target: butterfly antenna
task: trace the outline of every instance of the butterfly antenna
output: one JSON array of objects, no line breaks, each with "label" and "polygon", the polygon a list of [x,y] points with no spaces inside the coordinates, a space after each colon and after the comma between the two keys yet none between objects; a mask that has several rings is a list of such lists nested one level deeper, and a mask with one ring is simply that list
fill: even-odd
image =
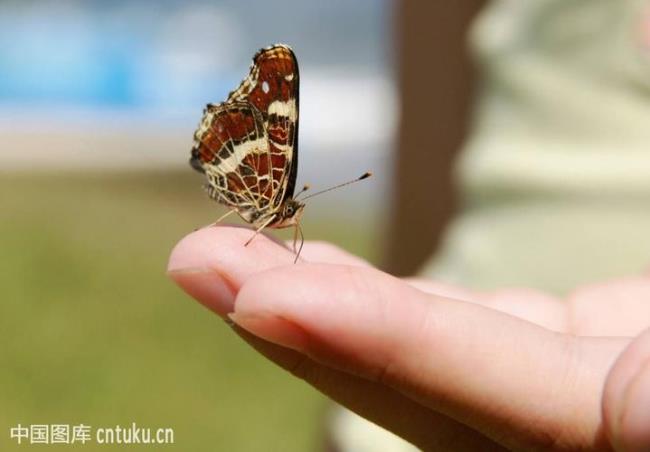
[{"label": "butterfly antenna", "polygon": [[305,197],[302,201],[315,196],[334,190],[351,184],[368,178],[373,175],[371,172],[367,172],[355,179],[328,188],[309,195]]},{"label": "butterfly antenna", "polygon": [[301,190],[295,195],[292,197],[295,199],[303,193],[311,188],[312,187],[308,184],[305,184]]}]

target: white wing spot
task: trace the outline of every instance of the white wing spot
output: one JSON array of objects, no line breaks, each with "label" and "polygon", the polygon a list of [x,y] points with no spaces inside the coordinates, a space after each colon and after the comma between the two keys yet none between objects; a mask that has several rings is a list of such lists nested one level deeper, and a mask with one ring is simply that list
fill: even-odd
[{"label": "white wing spot", "polygon": [[264,93],[268,93],[270,89],[269,85],[267,81],[263,81],[262,86],[262,90]]},{"label": "white wing spot", "polygon": [[284,77],[286,81],[290,82],[291,81],[293,80],[294,76],[294,74],[292,73],[290,74],[289,74]]},{"label": "white wing spot", "polygon": [[278,116],[287,117],[290,121],[295,122],[297,118],[296,103],[294,98],[286,102],[278,101],[273,102],[268,106],[268,111],[269,115],[274,114]]}]

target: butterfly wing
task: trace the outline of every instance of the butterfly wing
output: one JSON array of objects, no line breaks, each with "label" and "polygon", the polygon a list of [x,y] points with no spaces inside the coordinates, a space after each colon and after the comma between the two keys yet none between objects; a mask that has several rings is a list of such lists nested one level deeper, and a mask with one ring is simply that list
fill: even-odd
[{"label": "butterfly wing", "polygon": [[267,123],[271,152],[279,156],[284,156],[286,160],[288,171],[283,171],[284,163],[280,157],[276,159],[274,179],[279,182],[280,191],[276,195],[275,201],[277,206],[285,199],[293,196],[297,172],[298,158],[298,125],[299,103],[299,72],[297,60],[291,48],[285,45],[278,44],[258,51],[254,57],[250,72],[237,89],[230,93],[228,101],[247,101],[258,109],[263,115]]},{"label": "butterfly wing", "polygon": [[299,75],[296,57],[288,46],[277,45],[259,51],[255,56],[249,74],[235,91],[231,92],[226,102],[216,105],[208,105],[200,125],[195,134],[195,144],[190,162],[195,169],[205,173],[208,180],[208,190],[214,199],[237,210],[245,220],[253,223],[278,212],[285,200],[293,196],[297,171],[297,156],[299,96]]}]

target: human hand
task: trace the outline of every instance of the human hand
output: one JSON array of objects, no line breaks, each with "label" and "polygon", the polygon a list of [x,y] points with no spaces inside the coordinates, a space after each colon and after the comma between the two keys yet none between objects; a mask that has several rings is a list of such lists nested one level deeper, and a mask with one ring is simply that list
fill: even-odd
[{"label": "human hand", "polygon": [[236,324],[235,331],[263,354],[340,403],[424,449],[483,450],[576,450],[648,450],[650,446],[650,330],[639,334],[650,325],[650,279],[641,278],[579,290],[565,302],[531,290],[507,290],[486,294],[421,280],[400,280],[370,267],[366,262],[323,243],[306,243],[300,263],[293,266],[293,253],[260,235],[247,247],[242,246],[252,232],[243,228],[211,227],[192,233],[175,247],[169,262],[169,274],[185,291],[222,317],[229,315]]}]

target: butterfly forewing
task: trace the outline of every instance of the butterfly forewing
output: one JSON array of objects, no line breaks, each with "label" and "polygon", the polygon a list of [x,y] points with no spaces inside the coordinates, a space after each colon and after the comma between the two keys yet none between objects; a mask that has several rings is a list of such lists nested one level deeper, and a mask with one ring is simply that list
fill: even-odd
[{"label": "butterfly forewing", "polygon": [[247,221],[254,223],[277,214],[284,201],[293,195],[297,169],[297,149],[299,101],[298,96],[299,78],[297,61],[291,49],[281,44],[260,51],[256,54],[249,74],[235,91],[231,92],[227,101],[216,105],[208,105],[195,136],[195,143],[190,161],[194,168],[205,173],[208,183],[208,191],[211,197],[235,210]]}]

